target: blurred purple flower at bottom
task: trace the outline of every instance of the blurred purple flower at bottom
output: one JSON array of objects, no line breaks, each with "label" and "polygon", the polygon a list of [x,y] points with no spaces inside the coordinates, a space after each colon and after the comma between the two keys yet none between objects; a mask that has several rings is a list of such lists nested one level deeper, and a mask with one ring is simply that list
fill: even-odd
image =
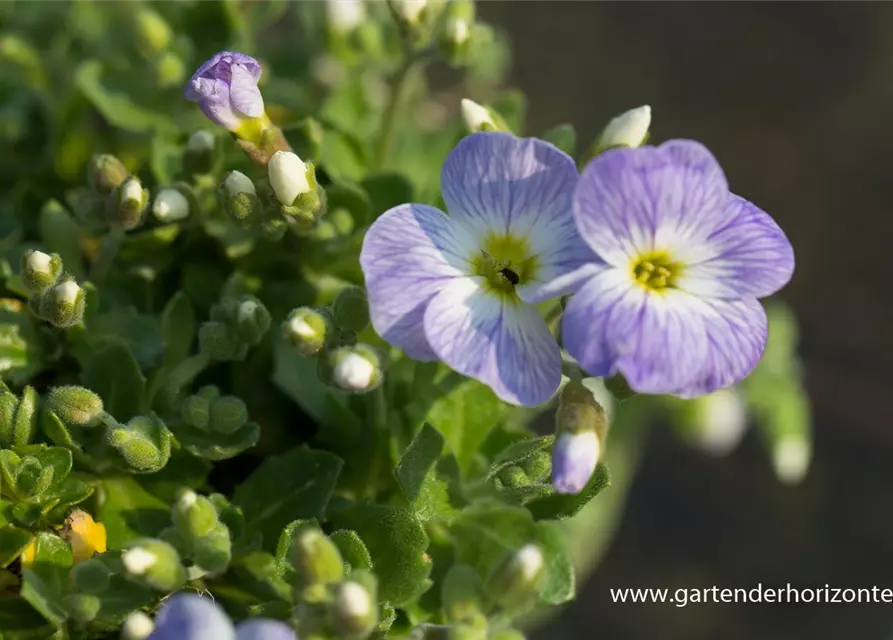
[{"label": "blurred purple flower at bottom", "polygon": [[187,100],[198,102],[203,111],[210,120],[236,133],[252,124],[252,120],[265,118],[264,100],[257,85],[262,73],[262,68],[256,59],[243,53],[223,51],[218,53],[199,67],[190,80],[185,89],[185,96]]},{"label": "blurred purple flower at bottom", "polygon": [[767,317],[758,299],[775,293],[791,279],[795,258],[789,240],[771,217],[750,202],[729,192],[725,175],[715,158],[702,144],[688,140],[672,140],[658,147],[609,150],[596,158],[585,168],[574,194],[574,217],[581,236],[599,258],[580,270],[588,277],[569,301],[563,323],[564,347],[590,375],[604,377],[622,373],[633,390],[643,393],[671,394],[686,398],[703,395],[734,384],[750,373],[762,356],[768,335]]},{"label": "blurred purple flower at bottom", "polygon": [[234,628],[232,623],[224,611],[209,598],[187,593],[179,593],[167,600],[160,609],[155,620],[155,629],[146,640],[297,640],[296,636],[289,626],[280,621],[258,618],[244,621]]}]

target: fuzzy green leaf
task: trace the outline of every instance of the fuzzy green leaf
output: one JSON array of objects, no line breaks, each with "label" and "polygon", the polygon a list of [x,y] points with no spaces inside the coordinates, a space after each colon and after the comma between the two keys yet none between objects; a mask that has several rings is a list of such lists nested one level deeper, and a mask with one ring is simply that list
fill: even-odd
[{"label": "fuzzy green leaf", "polygon": [[345,562],[350,568],[350,570],[359,570],[372,571],[374,566],[369,552],[362,540],[355,531],[343,530],[339,530],[332,533],[329,537],[333,543],[337,546]]},{"label": "fuzzy green leaf", "polygon": [[[425,521],[449,518],[455,510],[451,503],[449,482],[443,479],[446,473],[439,473],[439,467],[445,471],[449,464],[446,459],[441,464],[441,456],[445,442],[441,433],[427,422],[413,440],[402,456],[395,470],[396,477],[403,493],[420,520]],[[458,471],[453,478],[458,484]]]},{"label": "fuzzy green leaf", "polygon": [[556,520],[569,518],[575,515],[599,493],[610,485],[610,476],[607,467],[603,464],[599,464],[588,483],[578,495],[567,495],[555,493],[532,500],[525,504],[536,520]]},{"label": "fuzzy green leaf", "polygon": [[82,375],[82,384],[102,397],[106,411],[115,417],[120,423],[140,413],[143,407],[144,388],[146,381],[133,355],[127,347],[122,344],[112,343],[93,354],[88,361]]},{"label": "fuzzy green leaf", "polygon": [[97,517],[106,527],[108,548],[121,548],[127,543],[138,538],[157,536],[164,528],[170,525],[170,508],[168,504],[146,491],[135,478],[127,476],[106,478],[102,483],[105,499],[98,511]]},{"label": "fuzzy green leaf", "polygon": [[102,77],[103,69],[101,63],[95,59],[82,63],[75,73],[75,83],[82,93],[105,118],[112,125],[126,131],[139,132],[146,132],[156,129],[166,130],[172,128],[170,120],[163,116],[142,107],[132,101],[127,95],[110,89],[103,84]]},{"label": "fuzzy green leaf", "polygon": [[169,301],[162,314],[162,329],[164,337],[165,347],[164,366],[174,366],[190,355],[196,331],[196,323],[195,312],[189,299],[183,291],[178,291]]}]

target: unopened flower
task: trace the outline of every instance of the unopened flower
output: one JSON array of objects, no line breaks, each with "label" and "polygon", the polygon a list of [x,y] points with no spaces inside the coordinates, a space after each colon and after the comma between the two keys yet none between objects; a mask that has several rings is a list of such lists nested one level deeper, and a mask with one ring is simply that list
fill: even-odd
[{"label": "unopened flower", "polygon": [[73,563],[83,562],[89,559],[96,553],[106,553],[107,538],[105,526],[101,523],[95,521],[89,513],[80,509],[74,509],[68,516],[64,530],[72,548]]},{"label": "unopened flower", "polygon": [[37,292],[42,292],[57,282],[62,272],[63,266],[61,259],[58,254],[50,255],[40,251],[29,250],[22,256],[22,278],[27,287]]},{"label": "unopened flower", "polygon": [[213,151],[215,144],[215,140],[213,134],[209,131],[201,128],[193,133],[188,140],[187,145],[187,151],[193,153],[203,153]]},{"label": "unopened flower", "polygon": [[595,432],[583,432],[581,433],[567,433],[559,434],[553,447],[552,482],[556,492],[564,494],[579,494],[590,480],[599,459],[601,449],[598,437]]},{"label": "unopened flower", "polygon": [[249,619],[234,627],[228,616],[210,597],[203,597],[189,593],[178,593],[165,602],[160,609],[155,620],[155,628],[147,640],[297,640],[291,628],[283,622],[261,618]]},{"label": "unopened flower", "polygon": [[157,194],[153,203],[152,212],[154,216],[159,222],[166,223],[179,221],[189,216],[189,203],[187,199],[179,190],[172,188],[164,188]]},{"label": "unopened flower", "polygon": [[585,282],[568,303],[563,323],[563,338],[568,351],[590,375],[606,377],[621,373],[636,392],[695,397],[732,385],[750,373],[762,356],[767,336],[767,318],[757,298],[769,296],[787,283],[795,267],[792,247],[783,232],[767,214],[748,201],[729,192],[727,181],[717,161],[703,145],[693,141],[674,140],[657,147],[611,149],[596,157],[584,171],[574,195],[574,216],[580,233],[598,257],[574,275],[586,274]]},{"label": "unopened flower", "polygon": [[741,393],[731,388],[719,390],[696,399],[694,409],[695,429],[693,436],[695,444],[708,453],[718,456],[727,455],[739,444],[745,433],[747,426],[747,407]]},{"label": "unopened flower", "polygon": [[625,112],[612,119],[605,128],[599,141],[599,147],[605,149],[616,146],[637,147],[646,141],[651,121],[651,106],[645,105]]},{"label": "unopened flower", "polygon": [[337,388],[350,393],[366,393],[376,388],[381,384],[383,375],[381,359],[376,350],[367,345],[360,344],[358,345],[341,347],[330,352],[328,357],[332,372],[332,381]]},{"label": "unopened flower", "polygon": [[571,194],[578,178],[573,159],[554,147],[539,140],[518,138],[502,132],[475,133],[463,139],[447,158],[442,173],[442,192],[450,216],[428,205],[406,204],[393,208],[375,221],[366,236],[360,258],[365,277],[373,326],[380,335],[416,360],[441,360],[458,372],[485,382],[501,399],[515,404],[536,405],[547,401],[561,382],[561,361],[558,347],[535,304],[566,292],[566,277],[592,256],[578,236],[571,216]]},{"label": "unopened flower", "polygon": [[256,195],[256,188],[252,180],[242,173],[238,171],[231,171],[228,175],[224,182],[224,186],[229,196],[234,197],[241,193],[247,193],[252,195]]},{"label": "unopened flower", "polygon": [[420,19],[422,13],[426,8],[428,4],[428,0],[393,0],[392,5],[398,16],[410,24],[416,24]]},{"label": "unopened flower", "polygon": [[469,131],[473,133],[484,131],[506,131],[505,126],[498,122],[492,110],[480,104],[468,99],[461,99],[461,111],[463,119]]},{"label": "unopened flower", "polygon": [[365,8],[362,0],[327,0],[326,5],[328,19],[329,23],[335,31],[344,32],[351,31],[360,25],[365,17]]},{"label": "unopened flower", "polygon": [[186,99],[198,102],[202,110],[209,119],[242,137],[252,138],[267,124],[263,98],[257,85],[262,73],[262,68],[256,59],[243,53],[223,51],[217,54],[200,66],[188,83],[185,92]]},{"label": "unopened flower", "polygon": [[270,160],[268,166],[268,177],[278,200],[281,204],[291,206],[298,196],[309,192],[311,188],[307,175],[308,167],[295,153],[287,151],[277,151]]}]

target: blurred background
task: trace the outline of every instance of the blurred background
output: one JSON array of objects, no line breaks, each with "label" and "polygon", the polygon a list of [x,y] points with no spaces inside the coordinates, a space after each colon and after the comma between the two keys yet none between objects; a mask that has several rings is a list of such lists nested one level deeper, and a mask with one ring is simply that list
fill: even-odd
[{"label": "blurred background", "polygon": [[702,140],[722,162],[732,188],[769,211],[791,238],[799,263],[793,280],[779,296],[793,307],[800,324],[800,349],[814,417],[814,456],[810,471],[800,486],[784,487],[776,478],[754,432],[726,459],[706,456],[680,442],[665,428],[651,428],[615,540],[576,601],[536,636],[544,640],[589,638],[689,640],[721,637],[736,640],[888,638],[893,629],[890,604],[691,604],[687,606],[612,603],[609,587],[661,588],[782,586],[893,587],[893,420],[889,406],[893,382],[893,296],[889,293],[893,182],[888,139],[893,101],[893,5],[885,3],[480,2],[479,13],[486,20],[507,30],[514,48],[509,79],[529,96],[528,124],[534,131],[573,121],[582,140],[592,139],[612,115],[643,103],[653,106],[652,141],[683,137]]}]

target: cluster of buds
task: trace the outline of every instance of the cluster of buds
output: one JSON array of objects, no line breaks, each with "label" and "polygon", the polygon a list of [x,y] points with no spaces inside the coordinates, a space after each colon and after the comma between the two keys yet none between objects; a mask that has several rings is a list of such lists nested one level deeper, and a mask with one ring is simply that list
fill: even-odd
[{"label": "cluster of buds", "polygon": [[257,346],[269,328],[271,320],[270,315],[265,306],[254,296],[246,295],[239,297],[225,297],[211,309],[211,319],[203,324],[199,331],[199,342],[201,352],[216,361],[239,361],[245,358],[250,347]]},{"label": "cluster of buds", "polygon": [[556,413],[557,436],[552,451],[552,483],[557,492],[567,494],[579,494],[590,480],[601,455],[602,443],[606,435],[607,427],[607,420],[605,412],[590,390],[579,380],[571,380],[561,391],[559,408]]},{"label": "cluster of buds", "polygon": [[367,296],[363,288],[350,286],[345,288],[338,294],[330,307],[318,309],[302,307],[293,310],[282,325],[282,330],[286,339],[302,356],[318,358],[318,373],[323,381],[342,391],[350,393],[368,393],[382,384],[386,358],[380,350],[370,345],[358,342],[358,335],[369,325],[369,313]]},{"label": "cluster of buds", "polygon": [[22,257],[22,280],[31,293],[29,300],[29,307],[36,316],[59,328],[69,328],[79,323],[83,318],[86,302],[86,293],[72,277],[63,273],[63,264],[59,254],[47,254],[41,251],[29,250]]},{"label": "cluster of buds", "polygon": [[179,553],[180,557],[190,560],[189,578],[194,579],[209,574],[216,574],[225,570],[230,563],[232,552],[232,544],[229,529],[220,519],[217,509],[211,500],[187,489],[181,491],[172,508],[173,527],[161,533],[161,537],[172,543]]},{"label": "cluster of buds", "polygon": [[143,222],[150,198],[149,193],[143,186],[138,177],[132,175],[118,158],[110,154],[97,154],[92,157],[88,166],[88,183],[92,190],[92,196],[86,199],[83,205],[74,209],[83,222],[89,225],[127,231],[139,227]]},{"label": "cluster of buds", "polygon": [[259,438],[260,430],[257,424],[249,421],[247,406],[242,400],[234,396],[222,396],[218,388],[213,386],[207,386],[202,388],[195,394],[184,399],[180,406],[181,423],[173,427],[178,439],[189,451],[201,457],[212,460],[221,460],[230,458],[253,446]]}]

